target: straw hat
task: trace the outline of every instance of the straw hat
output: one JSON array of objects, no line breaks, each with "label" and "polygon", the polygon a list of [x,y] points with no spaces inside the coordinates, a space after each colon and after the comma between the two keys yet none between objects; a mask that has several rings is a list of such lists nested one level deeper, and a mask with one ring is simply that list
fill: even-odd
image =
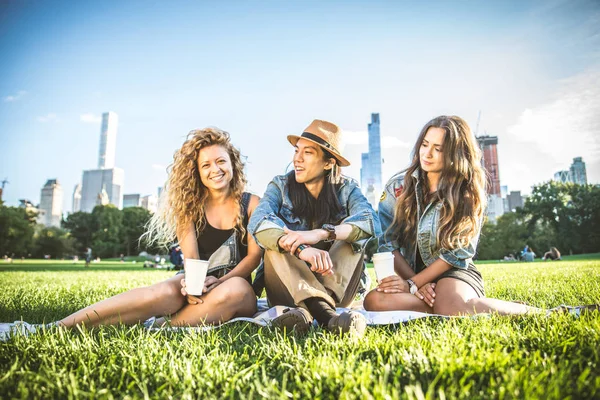
[{"label": "straw hat", "polygon": [[287,138],[290,143],[295,147],[300,138],[313,142],[329,152],[338,160],[339,166],[349,166],[350,162],[341,155],[341,140],[342,132],[338,126],[332,123],[322,120],[314,120],[304,131],[300,136],[294,135],[288,135]]}]

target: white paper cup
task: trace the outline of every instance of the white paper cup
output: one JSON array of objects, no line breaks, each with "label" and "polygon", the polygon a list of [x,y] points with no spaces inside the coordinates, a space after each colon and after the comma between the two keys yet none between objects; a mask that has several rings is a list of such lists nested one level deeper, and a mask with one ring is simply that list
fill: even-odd
[{"label": "white paper cup", "polygon": [[385,252],[381,253],[375,253],[372,258],[375,271],[378,282],[387,277],[395,274],[394,265],[394,256],[392,252]]},{"label": "white paper cup", "polygon": [[186,289],[187,293],[192,295],[199,296],[203,294],[204,284],[207,273],[209,262],[207,261],[195,259],[187,259],[184,261],[185,277]]}]

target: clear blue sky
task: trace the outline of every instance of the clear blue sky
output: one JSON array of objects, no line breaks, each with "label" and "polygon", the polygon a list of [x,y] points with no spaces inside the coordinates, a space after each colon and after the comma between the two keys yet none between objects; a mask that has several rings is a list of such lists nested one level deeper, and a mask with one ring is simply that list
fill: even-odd
[{"label": "clear blue sky", "polygon": [[70,2],[13,1],[0,3],[0,179],[9,178],[3,199],[13,206],[23,197],[38,203],[45,180],[57,178],[63,185],[66,212],[71,210],[71,194],[84,169],[94,169],[97,164],[101,113],[110,110],[119,114],[116,164],[125,170],[125,193],[153,194],[166,178],[165,169],[188,131],[212,124],[228,131],[248,159],[248,173],[252,190],[260,195],[273,175],[283,172],[293,153],[284,136],[299,132],[315,118],[331,120],[348,132],[346,153],[353,163],[346,174],[359,178],[360,153],[366,150],[366,131],[371,112],[380,112],[384,147],[384,179],[408,164],[409,152],[422,125],[438,114],[460,114],[475,128],[479,109],[482,113],[479,132],[499,136],[500,180],[512,190],[528,192],[533,184],[549,180],[558,169],[567,169],[573,157],[584,156],[590,182],[600,183],[600,3],[596,1],[316,2],[198,2],[92,1]]}]

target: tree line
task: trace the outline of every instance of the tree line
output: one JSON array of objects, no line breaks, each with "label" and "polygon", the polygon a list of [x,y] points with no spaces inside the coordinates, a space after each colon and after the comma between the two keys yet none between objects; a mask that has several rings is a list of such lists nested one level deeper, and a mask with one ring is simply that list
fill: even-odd
[{"label": "tree line", "polygon": [[36,213],[19,207],[7,207],[0,203],[0,257],[5,255],[12,257],[42,258],[49,256],[54,259],[82,255],[88,247],[93,248],[93,255],[103,258],[118,257],[122,255],[136,255],[143,251],[153,254],[166,250],[138,242],[151,216],[149,211],[140,207],[132,207],[121,210],[112,205],[96,206],[91,213],[83,212],[70,213],[61,223],[61,227],[45,227],[36,223]]},{"label": "tree line", "polygon": [[532,194],[527,199],[523,207],[500,216],[495,223],[488,222],[483,226],[478,251],[478,259],[500,259],[509,254],[515,254],[523,249],[527,243],[539,257],[552,246],[557,247],[563,255],[600,252],[600,186],[591,184],[583,185],[551,181],[533,187]]},{"label": "tree line", "polygon": [[[556,247],[564,254],[575,254],[600,252],[600,187],[595,185],[581,185],[551,181],[534,187],[523,207],[500,216],[495,223],[487,222],[483,226],[478,248],[478,259],[500,259],[509,254],[516,254],[527,244],[540,256],[552,246]],[[80,255],[90,246],[95,255],[103,258],[123,255],[136,255],[143,251],[153,254],[166,250],[138,242],[152,213],[138,206],[120,210],[112,205],[96,206],[92,213],[80,212],[70,214],[61,222],[61,228],[45,227],[36,224],[36,214],[19,207],[8,207],[0,204],[0,256],[42,258],[46,255],[56,258]]]}]

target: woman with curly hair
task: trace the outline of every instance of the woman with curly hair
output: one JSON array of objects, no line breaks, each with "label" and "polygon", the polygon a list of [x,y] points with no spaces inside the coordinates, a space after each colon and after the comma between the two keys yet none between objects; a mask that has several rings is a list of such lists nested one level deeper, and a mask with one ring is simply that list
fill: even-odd
[{"label": "woman with curly hair", "polygon": [[447,315],[482,313],[517,314],[546,311],[521,304],[484,297],[483,280],[473,261],[486,207],[486,175],[481,163],[481,152],[475,137],[464,120],[456,116],[440,116],[428,122],[421,131],[414,148],[412,163],[406,170],[391,178],[384,189],[378,211],[384,233],[380,240],[379,252],[392,251],[394,256],[395,275],[382,279],[377,288],[369,293],[364,302],[365,309],[372,311],[407,310]]},{"label": "woman with curly hair", "polygon": [[89,326],[105,324],[135,324],[156,316],[170,317],[169,323],[174,326],[209,324],[216,324],[241,316],[252,316],[256,311],[256,299],[250,283],[250,275],[260,262],[263,253],[247,231],[248,220],[259,201],[258,197],[243,191],[247,182],[243,171],[244,165],[241,154],[232,144],[228,133],[215,128],[207,128],[190,132],[184,144],[175,154],[159,210],[153,215],[145,236],[149,242],[167,245],[177,239],[186,259],[201,259],[209,261],[208,273],[204,285],[204,295],[197,297],[188,295],[186,300],[185,284],[182,274],[148,287],[137,288],[91,305],[61,320],[60,325],[68,327],[83,323]]}]

